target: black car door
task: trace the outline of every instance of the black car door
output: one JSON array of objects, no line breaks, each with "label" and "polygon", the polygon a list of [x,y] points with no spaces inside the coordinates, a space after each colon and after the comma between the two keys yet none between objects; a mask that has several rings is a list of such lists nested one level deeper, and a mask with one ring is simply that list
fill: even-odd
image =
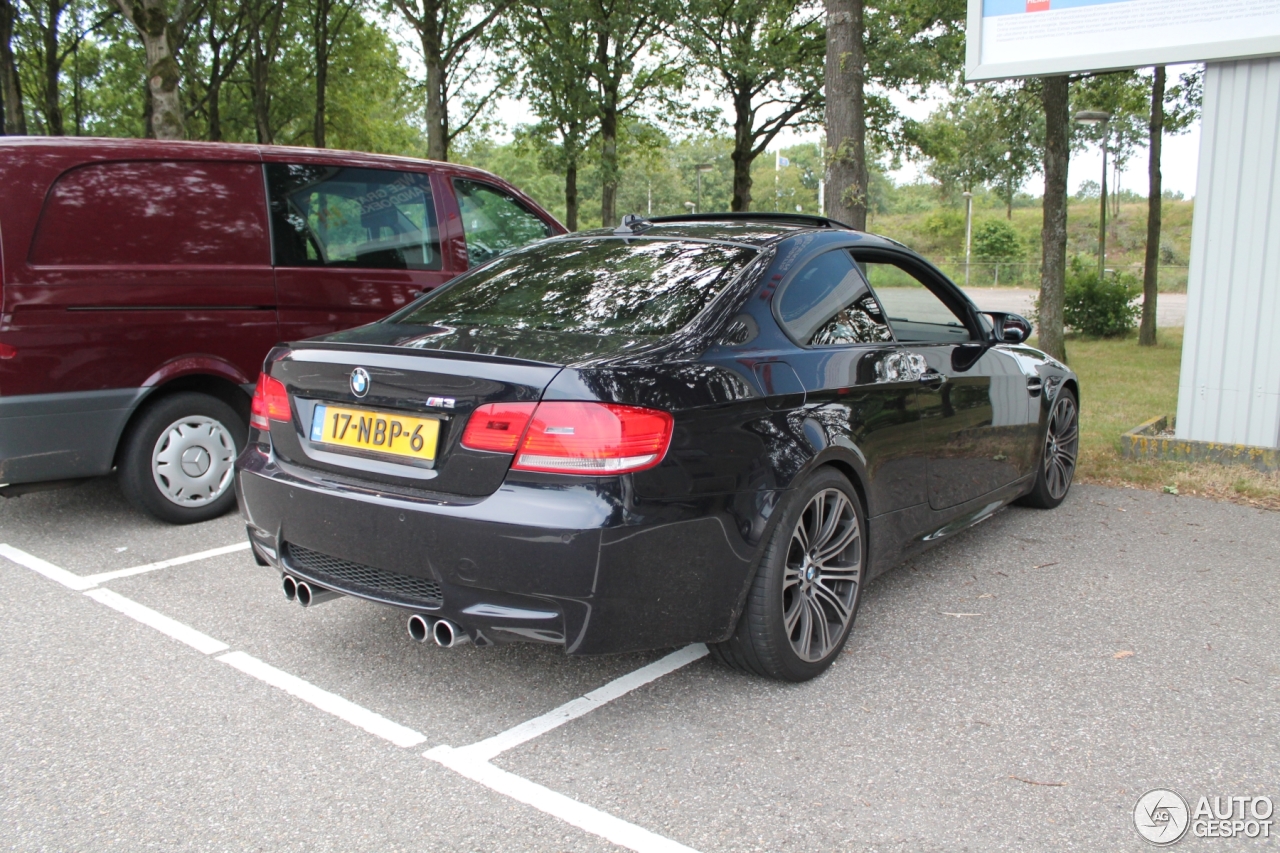
[{"label": "black car door", "polygon": [[931,508],[939,511],[978,498],[1020,478],[1029,470],[1038,408],[1028,394],[1026,379],[1014,358],[989,343],[964,299],[939,273],[907,255],[887,250],[862,250],[854,253],[899,343],[924,361],[925,370],[918,380],[922,438],[927,458],[928,497]]},{"label": "black car door", "polygon": [[806,262],[782,284],[773,302],[779,324],[799,349],[786,356],[805,390],[804,431],[823,442],[851,443],[866,461],[869,478],[869,508],[871,516],[924,503],[925,460],[921,452],[915,371],[909,354],[897,345],[879,307],[847,249],[831,249]]}]

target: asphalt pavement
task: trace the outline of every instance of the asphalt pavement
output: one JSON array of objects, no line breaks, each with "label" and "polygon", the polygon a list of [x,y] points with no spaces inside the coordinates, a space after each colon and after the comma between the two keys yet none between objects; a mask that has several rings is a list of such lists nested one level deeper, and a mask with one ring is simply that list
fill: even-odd
[{"label": "asphalt pavement", "polygon": [[[242,550],[243,527],[235,515],[188,528],[167,527],[132,511],[110,479],[0,502],[0,718],[0,848],[13,850],[516,851],[678,850],[721,851],[1146,850],[1131,821],[1136,798],[1154,787],[1170,788],[1186,798],[1267,795],[1280,802],[1280,515],[1203,499],[1078,485],[1055,512],[1010,508],[869,585],[846,653],[825,676],[804,685],[782,685],[728,671],[693,648],[602,658],[568,658],[551,648],[529,645],[443,650],[409,641],[400,612],[345,598],[306,610],[283,600],[276,577]],[[1185,838],[1176,850],[1275,850],[1270,839]],[[157,568],[155,564],[219,549],[223,552]]]}]

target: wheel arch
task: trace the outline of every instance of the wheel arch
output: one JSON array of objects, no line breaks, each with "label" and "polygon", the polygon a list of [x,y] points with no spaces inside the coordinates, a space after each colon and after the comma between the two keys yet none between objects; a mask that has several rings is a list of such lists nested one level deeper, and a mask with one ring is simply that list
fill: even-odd
[{"label": "wheel arch", "polygon": [[247,425],[250,412],[251,397],[240,384],[223,375],[203,373],[186,373],[150,388],[147,393],[138,400],[117,437],[113,457],[113,465],[118,466],[125,440],[142,416],[155,404],[177,393],[188,392],[200,393],[216,398],[230,406]]}]

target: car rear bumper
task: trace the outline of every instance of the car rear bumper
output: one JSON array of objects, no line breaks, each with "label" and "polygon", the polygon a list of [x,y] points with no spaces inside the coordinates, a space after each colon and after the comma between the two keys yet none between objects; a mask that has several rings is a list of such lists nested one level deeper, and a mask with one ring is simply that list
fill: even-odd
[{"label": "car rear bumper", "polygon": [[570,654],[601,654],[723,639],[732,631],[759,546],[760,506],[776,504],[776,495],[715,496],[678,502],[637,501],[624,479],[536,475],[506,483],[490,497],[452,502],[419,499],[354,488],[281,464],[262,444],[251,444],[237,463],[237,491],[251,541],[260,557],[277,569],[345,594],[458,623],[478,645],[524,639],[563,644]]}]

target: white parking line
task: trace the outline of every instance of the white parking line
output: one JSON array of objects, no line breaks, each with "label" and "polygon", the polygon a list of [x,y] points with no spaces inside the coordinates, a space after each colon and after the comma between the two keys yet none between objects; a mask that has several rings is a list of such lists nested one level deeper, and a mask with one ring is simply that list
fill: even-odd
[{"label": "white parking line", "polygon": [[33,570],[49,579],[73,590],[80,591],[91,588],[97,584],[90,582],[86,584],[85,579],[71,572],[47,562],[26,552],[6,544],[0,544],[0,555],[20,565]]},{"label": "white parking line", "polygon": [[76,591],[88,590],[108,581],[211,558],[249,549],[251,545],[247,541],[170,559],[129,568],[81,576],[49,563],[22,550],[6,544],[0,544],[0,556],[31,569],[60,584]]},{"label": "white parking line", "polygon": [[[423,755],[484,786],[613,843],[639,853],[698,853],[692,849],[490,764],[489,759],[541,735],[705,656],[709,652],[704,644],[692,644],[613,681],[554,710],[471,746],[456,749],[440,745]],[[230,646],[110,590],[93,588],[99,582],[236,551],[248,547],[246,542],[151,565],[82,577],[7,544],[0,544],[0,555],[84,595],[203,653],[212,654],[229,650]],[[270,665],[241,651],[231,651],[215,659],[400,747],[409,748],[425,742],[426,736]]]},{"label": "white parking line", "polygon": [[224,643],[114,592],[106,589],[93,589],[85,592],[86,596],[205,654],[212,654],[224,651],[231,647]]},{"label": "white parking line", "polygon": [[220,656],[218,660],[268,684],[284,691],[319,709],[400,747],[407,748],[419,745],[427,740],[425,736],[413,730],[393,722],[378,714],[332,693],[325,691],[306,681],[269,665],[245,653],[236,651]]},{"label": "white parking line", "polygon": [[639,853],[698,853],[691,848],[599,810],[538,784],[468,755],[466,749],[455,750],[443,745],[427,752],[427,757],[484,786],[613,843]]},{"label": "white parking line", "polygon": [[81,580],[95,585],[120,578],[128,577],[166,568],[246,550],[251,547],[248,540],[231,545],[215,548],[193,554],[129,568],[104,572],[81,577]]},{"label": "white parking line", "polygon": [[707,655],[709,649],[700,643],[687,646],[639,669],[618,678],[545,714],[527,721],[490,738],[456,750],[471,760],[490,761],[499,754],[546,733],[603,705]]}]

